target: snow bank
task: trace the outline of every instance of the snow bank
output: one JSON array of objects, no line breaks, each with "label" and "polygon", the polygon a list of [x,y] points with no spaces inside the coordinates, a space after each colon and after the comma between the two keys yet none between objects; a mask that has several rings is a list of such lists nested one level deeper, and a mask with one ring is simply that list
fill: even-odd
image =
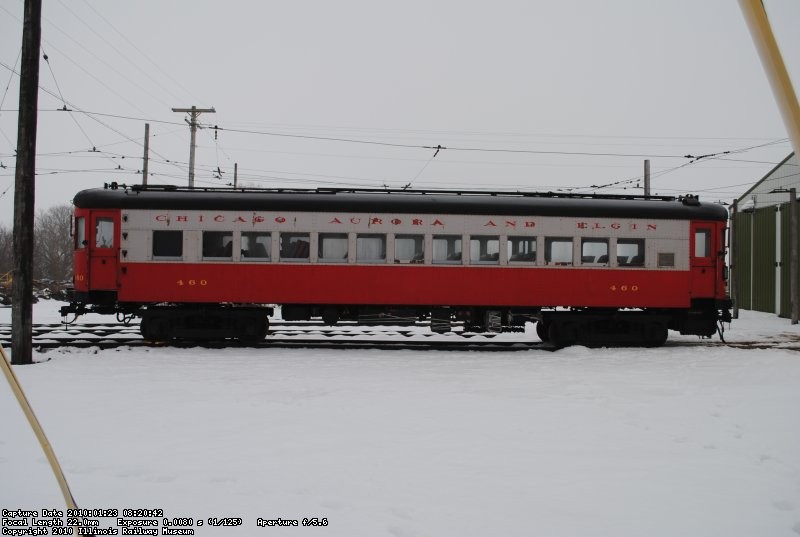
[{"label": "snow bank", "polygon": [[[800,531],[800,433],[797,416],[800,400],[800,354],[793,351],[733,349],[678,336],[662,349],[570,349],[500,353],[457,352],[209,349],[64,349],[36,355],[45,362],[15,369],[60,459],[81,508],[163,508],[168,517],[242,517],[239,528],[196,528],[198,535],[288,534],[311,531],[333,535],[425,535],[670,536],[796,536]],[[64,507],[46,462],[8,389],[0,389],[3,433],[0,437],[0,509]],[[745,312],[727,336],[744,341],[794,337],[798,329],[773,316]],[[255,527],[257,519],[327,517],[328,527],[311,530]]]}]

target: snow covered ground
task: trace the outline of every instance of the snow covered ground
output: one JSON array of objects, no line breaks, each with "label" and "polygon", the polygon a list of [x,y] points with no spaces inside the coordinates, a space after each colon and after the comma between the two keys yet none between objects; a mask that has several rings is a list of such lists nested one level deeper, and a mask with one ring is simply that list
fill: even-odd
[{"label": "snow covered ground", "polygon": [[[661,349],[589,349],[577,347],[556,351],[475,352],[124,348],[110,350],[62,349],[37,354],[38,365],[14,368],[60,460],[79,505],[86,508],[160,508],[167,517],[241,517],[244,525],[234,528],[194,527],[197,535],[317,534],[351,536],[658,536],[797,536],[800,532],[800,352],[787,349],[736,349],[674,334]],[[9,388],[0,383],[0,509],[65,508],[57,484]],[[795,341],[800,329],[775,316],[744,311],[725,336],[732,341]],[[327,527],[256,527],[258,519],[327,518]],[[34,318],[41,322],[55,320],[56,302],[37,303]],[[10,309],[0,309],[0,323],[10,321]]]}]

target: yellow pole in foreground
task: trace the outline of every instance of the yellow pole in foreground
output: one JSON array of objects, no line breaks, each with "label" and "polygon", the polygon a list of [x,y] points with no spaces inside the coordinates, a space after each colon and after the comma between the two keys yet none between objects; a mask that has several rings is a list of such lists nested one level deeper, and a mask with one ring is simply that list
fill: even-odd
[{"label": "yellow pole in foreground", "polygon": [[56,456],[47,438],[26,397],[18,380],[9,364],[9,360],[1,344],[0,347],[0,365],[10,386],[15,396],[38,440],[50,464],[52,470],[57,480],[63,496],[65,500],[67,507],[72,509],[77,508],[77,506]]},{"label": "yellow pole in foreground", "polygon": [[790,137],[795,154],[800,156],[800,107],[790,79],[768,20],[762,0],[739,0],[740,7],[750,31],[763,66],[765,70],[785,125]]}]

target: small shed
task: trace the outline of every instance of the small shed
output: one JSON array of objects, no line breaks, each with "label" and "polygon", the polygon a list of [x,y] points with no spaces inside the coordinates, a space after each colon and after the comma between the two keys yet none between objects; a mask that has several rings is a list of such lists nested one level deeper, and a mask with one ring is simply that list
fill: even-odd
[{"label": "small shed", "polygon": [[[789,188],[795,188],[800,197],[800,166],[796,155],[792,153],[776,166],[736,201],[732,217],[731,285],[733,298],[739,308],[774,313],[786,318],[791,315],[789,264],[790,247]],[[800,228],[796,236],[800,238]]]}]

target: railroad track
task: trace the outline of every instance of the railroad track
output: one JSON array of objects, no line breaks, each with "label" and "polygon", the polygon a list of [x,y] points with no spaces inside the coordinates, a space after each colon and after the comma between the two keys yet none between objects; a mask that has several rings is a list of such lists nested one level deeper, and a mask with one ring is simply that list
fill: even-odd
[{"label": "railroad track", "polygon": [[[138,323],[85,323],[66,326],[60,323],[41,323],[33,325],[33,346],[41,350],[63,347],[81,348],[162,347],[189,348],[193,347],[216,348],[303,348],[326,349],[435,350],[518,351],[535,349],[550,350],[554,348],[524,334],[478,334],[459,332],[439,334],[430,332],[428,323],[419,323],[400,326],[393,325],[367,326],[345,323],[330,327],[318,321],[298,322],[273,321],[270,326],[270,332],[265,340],[256,344],[245,344],[234,341],[186,341],[156,342],[143,339],[139,331]],[[669,340],[667,346],[724,346],[741,349],[779,349],[800,351],[800,338],[791,334],[771,341],[741,341],[723,342],[712,340],[684,341]],[[0,344],[8,348],[11,344],[11,324],[0,324]]]},{"label": "railroad track", "polygon": [[[256,344],[244,344],[234,341],[186,341],[156,342],[143,339],[139,331],[138,322],[127,325],[120,323],[88,323],[68,325],[57,323],[42,323],[33,325],[33,346],[38,349],[49,349],[63,347],[85,348],[89,347],[114,348],[126,346],[135,347],[154,347],[261,348],[309,348],[406,350],[413,349],[504,351],[523,350],[546,347],[539,341],[525,341],[524,334],[482,334],[462,333],[436,334],[429,331],[429,326],[425,323],[403,326],[358,326],[351,324],[328,326],[318,322],[287,322],[277,321],[270,324],[270,333],[264,341]],[[11,324],[0,324],[0,344],[7,347],[11,345]]]}]

